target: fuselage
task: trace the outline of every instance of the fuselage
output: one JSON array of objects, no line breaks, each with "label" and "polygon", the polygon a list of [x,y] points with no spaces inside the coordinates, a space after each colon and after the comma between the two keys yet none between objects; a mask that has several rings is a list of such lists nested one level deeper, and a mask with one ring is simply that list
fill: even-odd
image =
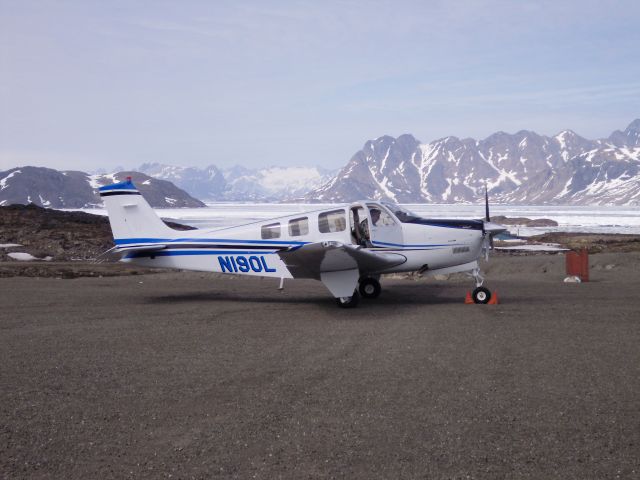
[{"label": "fuselage", "polygon": [[[420,218],[392,204],[373,201],[348,203],[228,228],[177,232],[174,238],[129,238],[116,240],[117,246],[141,248],[125,254],[124,261],[153,267],[172,268],[273,277],[291,278],[292,276],[278,253],[294,250],[308,244],[320,242],[334,242],[345,245],[353,245],[370,251],[397,255],[401,260],[395,266],[369,274],[436,270],[471,263],[481,256],[484,236],[483,222],[479,220],[435,220]],[[380,217],[375,221],[370,213],[379,210]],[[152,249],[156,245],[163,245],[162,250]],[[145,246],[149,246],[152,250],[144,251]]]}]

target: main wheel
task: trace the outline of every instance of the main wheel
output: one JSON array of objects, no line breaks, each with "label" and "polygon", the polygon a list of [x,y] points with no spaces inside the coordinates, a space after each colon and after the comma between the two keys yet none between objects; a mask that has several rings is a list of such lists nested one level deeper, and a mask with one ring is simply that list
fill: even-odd
[{"label": "main wheel", "polygon": [[357,291],[354,291],[352,296],[348,297],[340,297],[336,298],[337,305],[343,308],[354,308],[358,305],[360,297]]},{"label": "main wheel", "polygon": [[361,280],[359,286],[359,291],[363,298],[376,298],[380,295],[381,291],[381,286],[379,282],[374,278],[368,277]]},{"label": "main wheel", "polygon": [[472,293],[472,298],[475,304],[486,304],[490,301],[491,297],[491,291],[486,288],[481,286],[476,288]]}]

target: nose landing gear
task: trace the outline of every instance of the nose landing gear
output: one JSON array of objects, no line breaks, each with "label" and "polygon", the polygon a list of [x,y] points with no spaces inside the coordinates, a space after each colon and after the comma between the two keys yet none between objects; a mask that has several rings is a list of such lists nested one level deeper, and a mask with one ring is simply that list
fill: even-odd
[{"label": "nose landing gear", "polygon": [[476,287],[473,291],[471,296],[474,303],[479,304],[487,304],[491,299],[492,295],[491,291],[487,288],[483,286],[484,278],[481,273],[478,267],[471,272],[471,276],[473,276],[476,282]]}]

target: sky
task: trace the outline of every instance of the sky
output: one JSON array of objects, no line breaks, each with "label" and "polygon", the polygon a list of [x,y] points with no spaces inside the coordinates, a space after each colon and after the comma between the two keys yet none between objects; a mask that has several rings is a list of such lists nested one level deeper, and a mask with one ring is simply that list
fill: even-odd
[{"label": "sky", "polygon": [[602,138],[640,117],[640,3],[636,1],[511,1],[493,0],[351,1],[278,1],[46,0],[0,0],[0,169],[29,165],[89,171],[157,162],[179,165],[228,167],[239,164],[251,167],[310,165],[339,168],[370,139],[385,135],[412,134],[424,143],[446,136],[483,138],[497,131],[515,132],[524,129],[551,136],[569,128],[588,138]]}]

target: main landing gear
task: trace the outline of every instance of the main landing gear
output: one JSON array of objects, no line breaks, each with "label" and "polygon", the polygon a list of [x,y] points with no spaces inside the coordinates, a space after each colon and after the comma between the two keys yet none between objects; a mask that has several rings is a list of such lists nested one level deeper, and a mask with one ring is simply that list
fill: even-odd
[{"label": "main landing gear", "polygon": [[340,297],[336,298],[337,305],[342,308],[355,308],[359,304],[360,296],[357,290],[355,290],[352,296],[348,297]]},{"label": "main landing gear", "polygon": [[483,286],[484,278],[481,273],[479,268],[477,268],[472,271],[471,276],[473,276],[476,282],[476,287],[473,291],[471,296],[474,303],[479,304],[486,304],[490,301],[492,296],[491,291],[487,288]]},{"label": "main landing gear", "polygon": [[340,297],[336,298],[337,305],[343,308],[354,308],[358,305],[360,298],[373,299],[379,297],[381,290],[380,282],[376,278],[370,277],[364,277],[359,280],[359,285],[351,297]]},{"label": "main landing gear", "polygon": [[359,285],[359,291],[363,298],[376,298],[380,296],[381,290],[381,286],[378,280],[372,277],[365,277],[360,280]]}]

